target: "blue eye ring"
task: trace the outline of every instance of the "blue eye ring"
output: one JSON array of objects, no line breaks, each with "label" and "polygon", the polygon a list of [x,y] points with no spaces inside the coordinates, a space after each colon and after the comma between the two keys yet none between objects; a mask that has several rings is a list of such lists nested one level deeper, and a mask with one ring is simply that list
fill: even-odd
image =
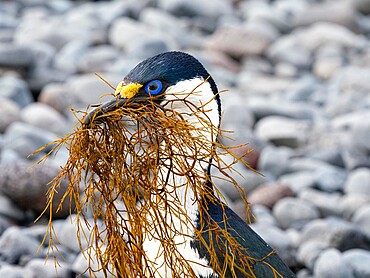
[{"label": "blue eye ring", "polygon": [[160,93],[162,91],[163,85],[161,81],[157,80],[153,80],[151,81],[145,85],[145,90],[148,94],[152,95],[156,95]]}]

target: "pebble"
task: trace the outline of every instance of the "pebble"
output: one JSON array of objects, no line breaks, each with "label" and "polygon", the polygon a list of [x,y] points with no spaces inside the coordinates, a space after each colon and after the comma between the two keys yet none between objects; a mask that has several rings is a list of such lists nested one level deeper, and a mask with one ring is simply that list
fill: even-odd
[{"label": "pebble", "polygon": [[323,217],[334,216],[338,216],[342,215],[343,209],[344,211],[343,205],[341,202],[341,195],[338,193],[336,194],[324,192],[318,190],[307,188],[309,189],[304,189],[299,192],[298,197],[302,199],[310,202],[314,204],[316,208],[320,211],[320,215]]},{"label": "pebble", "polygon": [[353,249],[343,252],[343,258],[347,265],[349,265],[352,269],[355,278],[363,278],[370,277],[370,266],[368,262],[370,261],[370,252],[362,249]]},{"label": "pebble", "polygon": [[[59,83],[51,83],[47,85],[41,90],[41,91],[38,98],[38,102],[43,103],[51,107],[57,111],[62,114],[66,114],[70,111],[69,108],[69,102],[66,97],[67,95],[70,99],[70,97],[68,94],[68,88],[66,85]],[[74,102],[73,100],[72,103]]]},{"label": "pebble", "polygon": [[5,265],[0,268],[0,277],[15,278],[33,278],[34,273],[28,271],[22,267],[15,265]]},{"label": "pebble", "polygon": [[[55,167],[44,165],[34,165],[32,168],[30,164],[16,163],[12,164],[8,164],[2,165],[2,170],[0,173],[0,192],[12,200],[19,208],[32,210],[39,214],[43,212],[47,203],[47,193],[50,186],[49,183],[60,171],[60,167]],[[67,188],[67,184],[63,182],[55,195],[53,202],[54,211],[59,204],[62,197]],[[69,200],[63,203],[62,210],[54,215],[55,219],[59,217],[63,218],[69,215]],[[49,214],[47,210],[45,214]]]},{"label": "pebble", "polygon": [[[86,109],[87,106],[91,104],[99,104],[112,99],[112,95],[101,97],[103,95],[114,94],[113,88],[111,88],[97,76],[91,73],[87,73],[82,75],[74,76],[67,80],[66,85],[69,89],[68,96],[72,96],[71,97],[70,101],[74,103],[69,103],[73,108],[77,108]],[[115,88],[122,79],[122,76],[110,73],[106,73],[101,75],[106,81]]]},{"label": "pebble", "polygon": [[339,24],[353,29],[356,25],[355,18],[356,18],[356,14],[350,3],[346,1],[339,1],[333,6],[328,2],[318,3],[311,5],[304,10],[299,13],[297,13],[293,21],[293,26],[295,27],[308,26],[317,22],[330,22]]},{"label": "pebble", "polygon": [[14,122],[20,119],[19,115],[21,110],[18,104],[8,98],[0,97],[0,133],[4,133],[7,127],[13,123]]},{"label": "pebble", "polygon": [[270,183],[268,184],[263,184],[259,186],[251,192],[248,196],[248,202],[253,205],[257,204],[266,206],[267,207],[271,208],[281,199],[294,196],[294,194],[290,187],[286,185],[278,183]]},{"label": "pebble", "polygon": [[0,240],[0,258],[1,260],[11,264],[17,264],[25,256],[36,257],[38,248],[40,243],[35,239],[27,235],[25,235],[23,231],[18,227],[10,227],[1,235]]},{"label": "pebble", "polygon": [[293,152],[290,148],[284,147],[266,146],[268,147],[263,148],[260,155],[258,162],[258,169],[265,175],[273,175],[274,178],[278,177],[285,173],[288,167],[289,162],[290,158],[293,154]]},{"label": "pebble", "polygon": [[327,247],[324,243],[317,239],[318,240],[311,240],[303,242],[299,247],[297,251],[297,258],[298,262],[302,263],[303,265],[312,271],[314,267],[315,263],[317,259],[323,251],[327,249]]},{"label": "pebble", "polygon": [[66,135],[70,129],[70,125],[68,125],[67,119],[57,111],[51,107],[45,104],[41,103],[32,103],[22,110],[21,115],[21,120],[26,123],[31,125],[51,132],[62,136]]},{"label": "pebble", "polygon": [[344,187],[344,191],[349,194],[353,193],[357,193],[366,195],[370,196],[370,169],[368,168],[357,168],[350,173],[345,183]]},{"label": "pebble", "polygon": [[6,67],[25,68],[29,67],[33,61],[33,53],[31,49],[23,45],[19,45],[11,43],[0,43],[0,67]]},{"label": "pebble", "polygon": [[277,146],[284,146],[292,148],[296,148],[302,145],[308,140],[310,125],[307,121],[301,120],[296,120],[284,117],[278,116],[269,116],[265,117],[256,123],[255,130],[257,136],[264,140],[268,141],[272,143]]},{"label": "pebble", "polygon": [[364,205],[370,203],[370,196],[359,193],[353,193],[351,194],[345,194],[342,198],[340,202],[343,207],[343,217],[346,219],[350,219],[355,212]]},{"label": "pebble", "polygon": [[1,89],[0,93],[0,97],[8,98],[12,100],[16,103],[22,108],[29,104],[33,101],[33,98],[31,93],[26,82],[19,78],[19,77],[12,75],[8,74],[10,75],[0,76],[0,85]]},{"label": "pebble", "polygon": [[[272,42],[278,35],[278,31],[272,26],[268,24],[251,24],[239,25],[228,25],[220,26],[206,42],[206,46],[210,49],[220,51],[239,59],[245,56],[251,56],[263,54]],[[249,43],[251,41],[255,42],[253,44]]]},{"label": "pebble", "polygon": [[301,236],[300,241],[301,243],[306,242],[309,240],[318,240],[322,242],[329,247],[335,248],[342,251],[348,250],[354,248],[362,248],[370,251],[370,237],[366,234],[358,229],[354,224],[343,219],[335,217],[324,219],[316,219],[308,223],[303,227]]},{"label": "pebble", "polygon": [[350,278],[354,277],[351,267],[347,264],[342,255],[338,250],[334,249],[327,249],[321,253],[316,262],[314,267],[314,271],[315,277],[326,278]]},{"label": "pebble", "polygon": [[72,276],[72,272],[70,266],[65,263],[66,262],[60,261],[56,265],[52,258],[48,259],[50,260],[45,261],[45,259],[40,259],[36,258],[29,261],[25,266],[25,270],[34,273],[34,277],[39,277],[62,278],[68,278]]},{"label": "pebble", "polygon": [[290,197],[286,197],[278,201],[273,208],[273,214],[277,221],[280,227],[284,229],[289,228],[301,228],[310,221],[314,219],[319,218],[319,212],[317,208],[309,202],[305,200],[298,199]]},{"label": "pebble", "polygon": [[28,158],[29,155],[39,148],[52,141],[56,140],[57,138],[55,134],[40,128],[35,127],[25,123],[19,122],[15,122],[9,126],[4,134],[3,147],[14,151],[24,158]]},{"label": "pebble", "polygon": [[282,175],[278,178],[278,182],[288,185],[293,191],[293,192],[297,193],[303,189],[312,187],[315,185],[315,181],[312,175],[312,172],[308,171],[295,171],[295,172],[287,174]]},{"label": "pebble", "polygon": [[367,204],[360,207],[354,214],[352,218],[352,222],[358,226],[359,228],[370,236],[370,203],[367,203]]}]

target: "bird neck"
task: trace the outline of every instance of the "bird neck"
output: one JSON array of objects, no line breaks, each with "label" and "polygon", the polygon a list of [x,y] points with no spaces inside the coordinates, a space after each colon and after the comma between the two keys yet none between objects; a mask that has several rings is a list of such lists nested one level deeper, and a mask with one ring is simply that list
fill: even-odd
[{"label": "bird neck", "polygon": [[[166,102],[165,107],[168,113],[176,113],[192,127],[189,131],[194,142],[185,142],[180,146],[172,146],[172,152],[177,159],[169,159],[161,171],[165,173],[167,181],[166,186],[167,191],[176,193],[167,194],[174,198],[184,210],[193,223],[197,222],[199,215],[198,204],[197,200],[203,196],[199,192],[200,188],[199,184],[211,186],[209,181],[211,164],[217,138],[220,121],[220,113],[219,104],[209,82],[205,81],[200,78],[181,81],[169,88],[166,92]],[[184,172],[184,165],[189,165],[189,170]]]}]

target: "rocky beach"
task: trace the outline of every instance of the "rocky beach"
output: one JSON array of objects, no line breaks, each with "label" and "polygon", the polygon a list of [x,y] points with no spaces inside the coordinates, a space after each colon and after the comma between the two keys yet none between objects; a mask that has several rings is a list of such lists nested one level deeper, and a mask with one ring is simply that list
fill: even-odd
[{"label": "rocky beach", "polygon": [[[102,103],[114,91],[95,75],[96,72],[115,87],[139,61],[156,54],[171,50],[185,51],[199,59],[213,76],[220,90],[226,90],[221,95],[223,110],[222,128],[227,136],[221,139],[226,146],[240,145],[233,150],[258,172],[250,170],[241,162],[235,165],[234,177],[244,189],[255,218],[251,227],[274,248],[299,278],[370,278],[370,0],[364,0],[156,0],[88,1],[55,0],[0,0],[0,277],[15,278],[56,278],[89,277],[86,260],[76,238],[76,228],[67,206],[55,216],[53,222],[58,239],[59,265],[51,258],[45,262],[49,242],[43,240],[47,227],[47,213],[39,221],[35,221],[45,208],[49,183],[58,173],[68,157],[68,151],[63,149],[52,159],[32,167],[50,148],[30,157],[38,148],[71,132],[77,122],[70,108],[85,111],[89,105]],[[246,219],[245,206],[234,187],[220,181],[216,182],[228,201],[230,207]],[[60,192],[68,186],[62,183]]]}]

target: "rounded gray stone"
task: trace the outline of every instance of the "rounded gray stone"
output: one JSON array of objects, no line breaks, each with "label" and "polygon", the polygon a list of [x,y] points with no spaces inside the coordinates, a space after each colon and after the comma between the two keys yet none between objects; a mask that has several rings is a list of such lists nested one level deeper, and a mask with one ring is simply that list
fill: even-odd
[{"label": "rounded gray stone", "polygon": [[[38,102],[43,103],[53,108],[57,111],[62,114],[68,113],[70,112],[69,107],[69,105],[74,102],[70,100],[70,96],[68,94],[68,88],[65,84],[57,83],[51,83],[43,87],[43,88],[38,98]],[[69,99],[68,101],[67,99],[67,95]]]},{"label": "rounded gray stone", "polygon": [[321,253],[316,262],[314,266],[314,271],[315,277],[326,278],[354,278],[353,273],[351,268],[344,259],[342,254],[338,250],[331,248],[333,249],[328,249]]},{"label": "rounded gray stone", "polygon": [[109,45],[102,45],[100,46],[96,46],[88,48],[84,52],[81,56],[78,62],[78,69],[83,72],[89,73],[90,72],[94,73],[95,72],[99,72],[103,71],[121,55],[119,50]]},{"label": "rounded gray stone", "polygon": [[52,258],[50,258],[46,261],[47,260],[43,259],[36,258],[31,260],[25,265],[25,270],[34,273],[35,277],[59,278],[68,278],[72,276],[72,273],[71,266],[66,263],[62,261],[60,261],[56,265]]},{"label": "rounded gray stone", "polygon": [[278,177],[282,175],[286,171],[288,163],[290,158],[293,154],[293,151],[289,148],[285,147],[281,147],[267,146],[261,152],[258,162],[258,168],[263,174],[269,173],[273,175],[274,177]]},{"label": "rounded gray stone", "polygon": [[40,243],[34,238],[25,234],[19,227],[14,226],[9,228],[1,235],[0,240],[0,259],[9,263],[14,264],[18,263],[22,258],[24,256],[36,257],[38,248]]},{"label": "rounded gray stone", "polygon": [[368,234],[370,238],[370,204],[366,204],[359,208],[354,214],[352,218],[352,222],[362,229],[361,230]]},{"label": "rounded gray stone", "polygon": [[337,193],[327,193],[319,190],[309,189],[304,189],[298,193],[299,198],[303,199],[312,203],[318,208],[322,217],[334,216],[338,216],[342,215],[344,208],[341,202],[341,194]]},{"label": "rounded gray stone", "polygon": [[320,219],[316,219],[308,223],[304,226],[300,240],[301,243],[311,240],[319,240],[323,242],[326,246],[335,248],[339,250],[343,251],[354,248],[359,248],[370,249],[370,236],[360,230],[356,225],[341,218],[334,217],[332,218]]},{"label": "rounded gray stone", "polygon": [[29,124],[49,131],[62,136],[66,134],[70,129],[66,118],[57,111],[51,107],[47,105],[42,103],[38,102],[31,104],[24,108],[21,113],[21,117],[22,121]]},{"label": "rounded gray stone", "polygon": [[302,120],[296,120],[285,117],[277,116],[269,116],[262,119],[256,123],[255,130],[257,136],[264,140],[269,141],[278,146],[285,146],[293,148],[296,148],[304,144],[307,140],[309,135],[310,127],[310,123],[306,121]]},{"label": "rounded gray stone", "polygon": [[32,278],[34,277],[34,273],[27,270],[23,267],[16,265],[5,265],[1,267],[0,268],[0,277],[15,278]]},{"label": "rounded gray stone", "polygon": [[369,204],[370,202],[370,196],[362,194],[363,193],[352,193],[350,194],[345,194],[342,198],[340,202],[343,207],[343,217],[346,219],[351,219],[354,213],[363,206]]},{"label": "rounded gray stone", "polygon": [[21,122],[13,122],[7,129],[4,135],[3,147],[14,151],[20,155],[24,158],[26,158],[32,153],[36,150],[44,145],[57,139],[57,137],[55,134],[40,128]]},{"label": "rounded gray stone", "polygon": [[305,200],[288,197],[281,200],[277,202],[273,208],[273,214],[280,226],[285,229],[289,227],[301,227],[305,224],[311,220],[318,218],[320,215],[318,209],[311,203]]},{"label": "rounded gray stone", "polygon": [[20,108],[18,104],[10,99],[2,97],[0,97],[0,133],[3,133],[10,124],[20,119]]},{"label": "rounded gray stone", "polygon": [[354,277],[359,278],[365,278],[370,277],[370,251],[361,249],[353,249],[346,251],[343,253],[343,257],[346,263],[351,267],[353,271]]},{"label": "rounded gray stone", "polygon": [[295,193],[297,193],[306,188],[310,188],[314,186],[315,182],[311,171],[297,171],[290,173],[281,175],[278,179],[278,182],[288,185]]},{"label": "rounded gray stone", "polygon": [[350,172],[344,186],[344,191],[349,194],[353,193],[357,193],[366,195],[370,195],[370,169],[368,168],[358,168]]},{"label": "rounded gray stone", "polygon": [[[225,53],[231,56],[239,59],[246,56],[257,56],[263,54],[271,43],[278,37],[278,31],[272,26],[262,22],[261,24],[251,23],[243,25],[237,24],[220,26],[205,43],[207,48]],[[254,41],[253,45],[250,41]]]},{"label": "rounded gray stone", "polygon": [[21,107],[24,107],[29,104],[33,101],[33,98],[31,93],[26,82],[18,77],[10,74],[2,77],[0,77],[0,97],[3,97],[11,99]]},{"label": "rounded gray stone", "polygon": [[302,263],[304,266],[312,271],[314,267],[315,263],[317,259],[320,255],[327,247],[325,243],[319,240],[310,240],[304,242],[298,247],[297,254],[297,258],[298,262]]},{"label": "rounded gray stone", "polygon": [[[21,163],[14,163],[12,164],[6,164],[2,165],[2,170],[0,173],[0,192],[12,200],[20,208],[32,210],[39,214],[43,211],[47,203],[47,193],[50,187],[49,182],[60,173],[60,168],[39,164],[33,167],[29,164]],[[54,195],[53,203],[54,213],[53,217],[57,218],[60,217],[66,217],[69,213],[69,201],[63,203],[62,210],[55,214],[55,210],[58,206],[63,195],[67,189],[67,182],[62,182],[57,194]],[[46,215],[50,212],[46,211]]]}]

